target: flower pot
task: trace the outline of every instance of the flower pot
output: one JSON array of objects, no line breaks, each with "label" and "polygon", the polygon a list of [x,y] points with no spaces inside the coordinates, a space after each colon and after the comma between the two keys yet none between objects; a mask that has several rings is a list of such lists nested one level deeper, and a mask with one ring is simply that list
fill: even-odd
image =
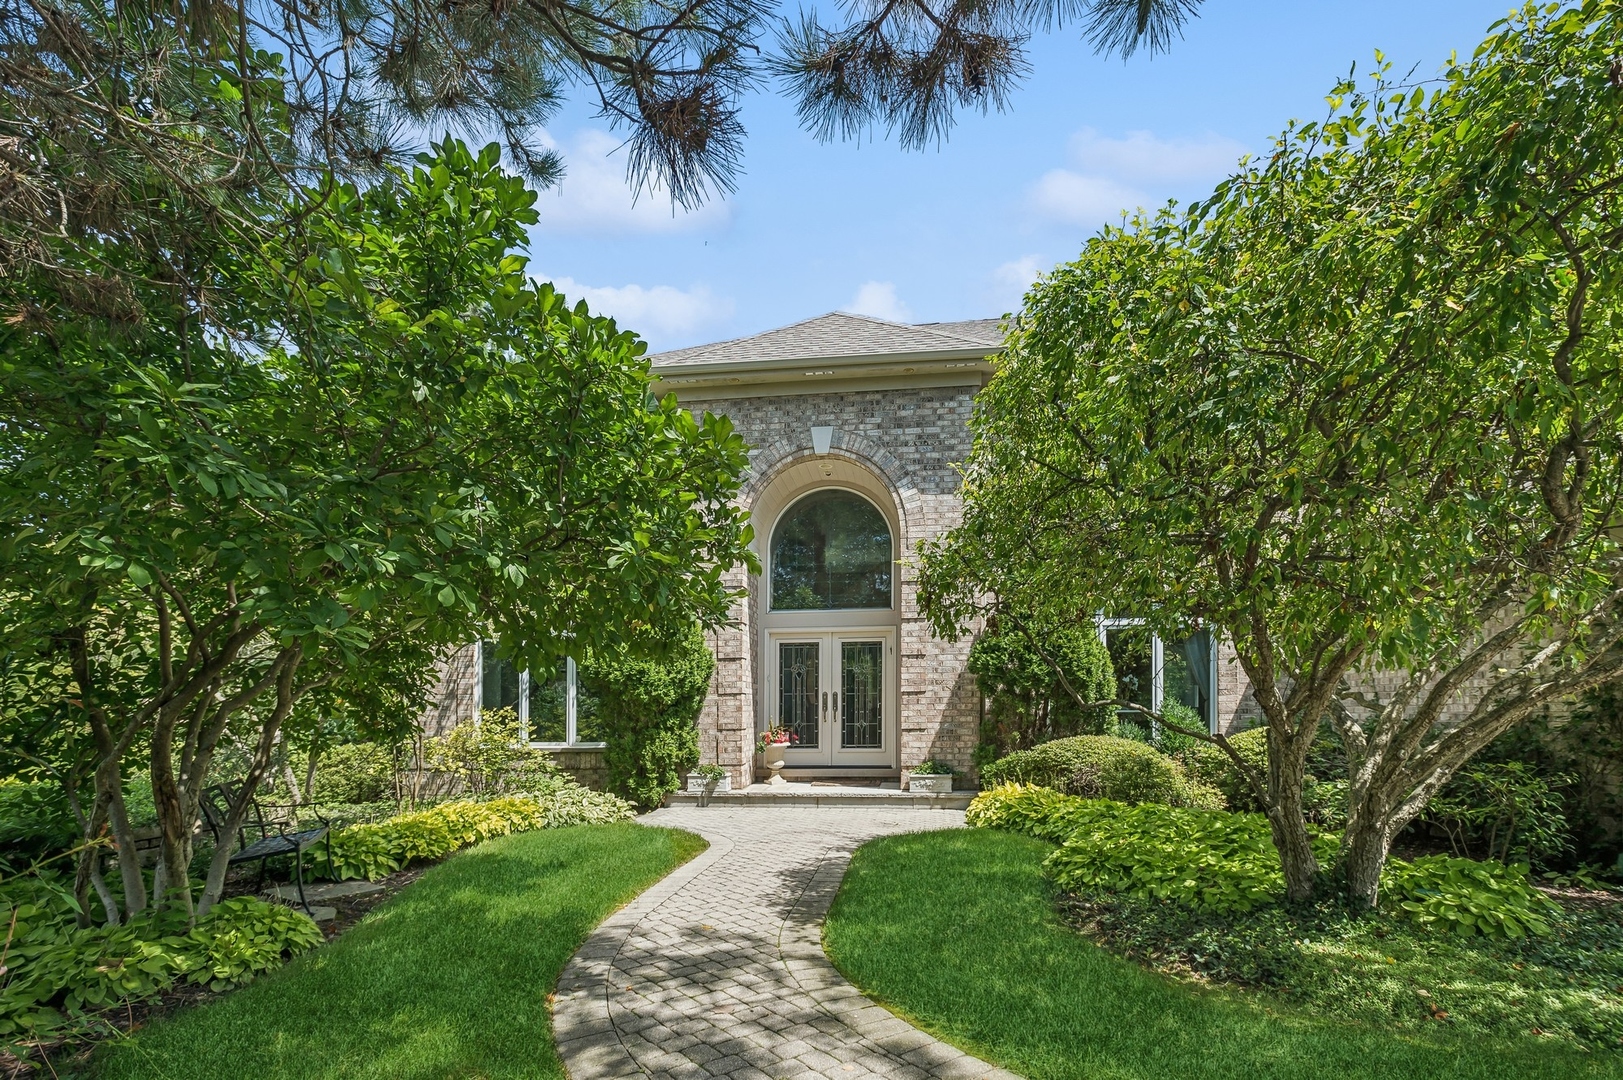
[{"label": "flower pot", "polygon": [[953,776],[932,774],[923,775],[913,774],[908,778],[908,792],[915,793],[945,794],[953,792]]},{"label": "flower pot", "polygon": [[781,769],[784,763],[787,743],[767,743],[763,755],[765,764],[768,769],[775,770]]},{"label": "flower pot", "polygon": [[714,788],[710,786],[710,781],[695,773],[688,773],[686,777],[686,792],[692,794],[722,793],[731,791],[731,775],[724,775],[718,780],[714,781]]}]

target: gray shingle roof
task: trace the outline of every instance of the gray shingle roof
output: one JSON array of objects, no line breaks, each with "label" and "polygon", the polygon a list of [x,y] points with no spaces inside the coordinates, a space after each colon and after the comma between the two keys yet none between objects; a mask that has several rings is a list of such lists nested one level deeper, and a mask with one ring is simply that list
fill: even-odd
[{"label": "gray shingle roof", "polygon": [[989,319],[910,325],[840,312],[834,312],[748,337],[655,354],[649,359],[655,370],[702,364],[780,360],[807,360],[824,358],[949,352],[976,349],[990,351],[1002,342],[998,319]]}]

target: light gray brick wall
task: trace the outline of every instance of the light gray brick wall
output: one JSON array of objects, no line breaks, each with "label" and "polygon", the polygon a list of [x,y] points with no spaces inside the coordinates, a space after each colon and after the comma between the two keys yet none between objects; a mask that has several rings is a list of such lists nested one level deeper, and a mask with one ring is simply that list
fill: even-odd
[{"label": "light gray brick wall", "polygon": [[[813,457],[812,426],[834,427],[831,453],[865,466],[891,489],[901,525],[899,676],[900,766],[935,757],[968,772],[978,735],[980,696],[965,668],[968,640],[950,644],[933,637],[918,610],[915,553],[919,542],[939,535],[960,521],[959,476],[954,466],[966,458],[970,447],[969,422],[978,385],[699,400],[689,407],[728,416],[753,450],[740,504],[752,510],[774,476],[787,466]],[[748,597],[734,605],[731,624],[714,635],[718,676],[700,721],[702,759],[727,766],[737,784],[753,779],[753,745],[758,725],[755,674],[761,669],[758,596],[760,579],[737,573],[729,581],[735,587],[748,587]],[[755,522],[763,546],[772,522]]]}]

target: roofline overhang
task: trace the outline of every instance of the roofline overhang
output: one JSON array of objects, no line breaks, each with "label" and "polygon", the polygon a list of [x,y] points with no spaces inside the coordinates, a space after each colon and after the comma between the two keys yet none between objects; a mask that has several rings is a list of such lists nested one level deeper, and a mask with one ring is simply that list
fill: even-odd
[{"label": "roofline overhang", "polygon": [[846,379],[891,377],[906,373],[939,375],[961,370],[968,381],[980,381],[994,370],[989,358],[1001,351],[1001,346],[978,346],[962,348],[898,353],[874,353],[834,357],[776,358],[754,361],[729,361],[655,365],[650,369],[659,392],[711,386],[794,382],[831,377]]}]

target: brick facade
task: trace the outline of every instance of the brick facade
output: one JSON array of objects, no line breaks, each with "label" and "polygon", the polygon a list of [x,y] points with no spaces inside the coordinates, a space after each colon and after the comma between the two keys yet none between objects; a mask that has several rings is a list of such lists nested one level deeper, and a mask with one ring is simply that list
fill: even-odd
[{"label": "brick facade", "polygon": [[[918,610],[914,553],[921,541],[933,538],[957,523],[960,513],[956,464],[967,457],[970,445],[969,420],[978,383],[967,385],[703,399],[684,404],[729,417],[753,450],[740,502],[756,516],[758,554],[764,556],[773,522],[757,514],[778,481],[794,466],[823,460],[863,470],[890,499],[899,530],[900,571],[895,580],[899,615],[899,753],[898,768],[932,758],[969,771],[978,734],[980,699],[965,666],[969,641],[950,643],[933,638]],[[730,625],[713,632],[718,674],[700,719],[702,759],[728,767],[736,785],[753,779],[755,733],[765,727],[764,706],[756,675],[763,668],[759,578],[739,571],[728,584],[748,590],[748,598],[735,605]],[[828,455],[817,455],[811,428],[832,427]]]}]

